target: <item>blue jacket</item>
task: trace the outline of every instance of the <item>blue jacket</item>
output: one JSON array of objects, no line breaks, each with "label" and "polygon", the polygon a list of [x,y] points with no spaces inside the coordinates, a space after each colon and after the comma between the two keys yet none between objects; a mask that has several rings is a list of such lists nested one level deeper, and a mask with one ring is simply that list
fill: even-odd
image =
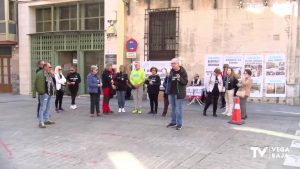
[{"label": "blue jacket", "polygon": [[88,92],[91,93],[97,93],[101,94],[100,87],[98,87],[98,84],[101,82],[99,77],[96,75],[92,75],[90,72],[87,77],[87,82]]}]

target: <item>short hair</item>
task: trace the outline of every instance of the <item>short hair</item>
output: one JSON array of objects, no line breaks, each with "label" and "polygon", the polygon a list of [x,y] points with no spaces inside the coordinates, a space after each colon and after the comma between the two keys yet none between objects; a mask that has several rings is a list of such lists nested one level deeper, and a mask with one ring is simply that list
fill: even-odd
[{"label": "short hair", "polygon": [[90,69],[91,67],[91,71],[96,70],[98,70],[98,66],[96,65],[91,65]]},{"label": "short hair", "polygon": [[245,71],[243,72],[245,72],[249,75],[250,75],[251,77],[252,73],[250,69],[245,69]]},{"label": "short hair", "polygon": [[224,63],[223,68],[229,68],[229,64],[225,64]]},{"label": "short hair", "polygon": [[50,63],[49,62],[45,62],[43,66],[43,68],[47,67]]},{"label": "short hair", "polygon": [[158,70],[156,67],[151,67],[150,70],[152,72],[153,68],[157,74]]},{"label": "short hair", "polygon": [[69,68],[73,68],[76,72],[77,68],[77,67],[73,65]]},{"label": "short hair", "polygon": [[221,72],[222,71],[218,68],[215,68],[214,71],[216,74],[220,74]]},{"label": "short hair", "polygon": [[180,62],[178,58],[173,58],[171,61],[171,62],[179,64]]},{"label": "short hair", "polygon": [[43,61],[44,63],[44,60],[39,60],[37,63],[38,67]]}]

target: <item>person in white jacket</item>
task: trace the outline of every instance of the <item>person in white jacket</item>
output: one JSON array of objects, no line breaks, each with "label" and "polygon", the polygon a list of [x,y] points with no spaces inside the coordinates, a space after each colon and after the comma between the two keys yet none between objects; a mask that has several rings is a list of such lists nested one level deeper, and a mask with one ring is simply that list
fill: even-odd
[{"label": "person in white jacket", "polygon": [[219,96],[223,86],[223,82],[221,74],[221,70],[218,68],[217,67],[205,81],[205,86],[207,93],[207,98],[205,104],[204,110],[203,111],[203,115],[206,116],[206,112],[209,107],[212,102],[213,104],[213,116],[216,117],[217,117],[216,110],[217,112],[217,105]]},{"label": "person in white jacket", "polygon": [[55,74],[53,75],[55,75],[56,85],[56,94],[55,107],[56,112],[64,111],[64,109],[62,107],[62,102],[65,88],[66,80],[66,79],[62,73],[62,69],[61,66],[56,66],[55,70]]}]

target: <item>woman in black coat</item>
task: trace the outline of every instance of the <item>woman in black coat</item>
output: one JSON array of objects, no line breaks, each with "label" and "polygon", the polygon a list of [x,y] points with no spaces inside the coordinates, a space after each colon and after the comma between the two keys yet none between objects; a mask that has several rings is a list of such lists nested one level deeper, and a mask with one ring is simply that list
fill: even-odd
[{"label": "woman in black coat", "polygon": [[[149,114],[157,114],[158,104],[158,97],[161,83],[161,79],[160,78],[158,74],[157,76],[157,69],[156,67],[152,67],[150,70],[152,74],[148,78],[145,82],[147,85],[147,90],[150,101],[151,112],[150,110]],[[154,107],[154,103],[155,105],[155,110]]]}]

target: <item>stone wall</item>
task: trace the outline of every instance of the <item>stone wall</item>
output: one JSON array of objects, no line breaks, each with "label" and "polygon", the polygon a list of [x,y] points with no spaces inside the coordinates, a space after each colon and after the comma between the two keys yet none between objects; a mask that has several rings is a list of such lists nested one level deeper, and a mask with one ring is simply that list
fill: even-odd
[{"label": "stone wall", "polygon": [[[218,0],[216,10],[212,0],[194,0],[194,6],[191,10],[191,0],[171,0],[171,7],[180,7],[180,13],[179,30],[180,34],[179,47],[179,56],[187,70],[191,79],[194,73],[199,73],[202,78],[204,74],[205,58],[207,54],[253,54],[284,53],[287,57],[287,98],[281,99],[283,98],[260,98],[261,101],[272,100],[279,103],[299,104],[299,75],[299,58],[296,53],[297,45],[298,3],[281,0],[273,0],[265,7],[261,1],[255,0],[245,0],[242,8],[239,7],[239,2],[234,0]],[[127,38],[135,38],[140,44],[137,51],[140,58],[143,58],[144,50],[144,26],[145,10],[148,4],[141,0],[140,1],[131,3],[130,15],[127,18]],[[164,0],[151,0],[150,9],[168,8],[168,1]]]}]

